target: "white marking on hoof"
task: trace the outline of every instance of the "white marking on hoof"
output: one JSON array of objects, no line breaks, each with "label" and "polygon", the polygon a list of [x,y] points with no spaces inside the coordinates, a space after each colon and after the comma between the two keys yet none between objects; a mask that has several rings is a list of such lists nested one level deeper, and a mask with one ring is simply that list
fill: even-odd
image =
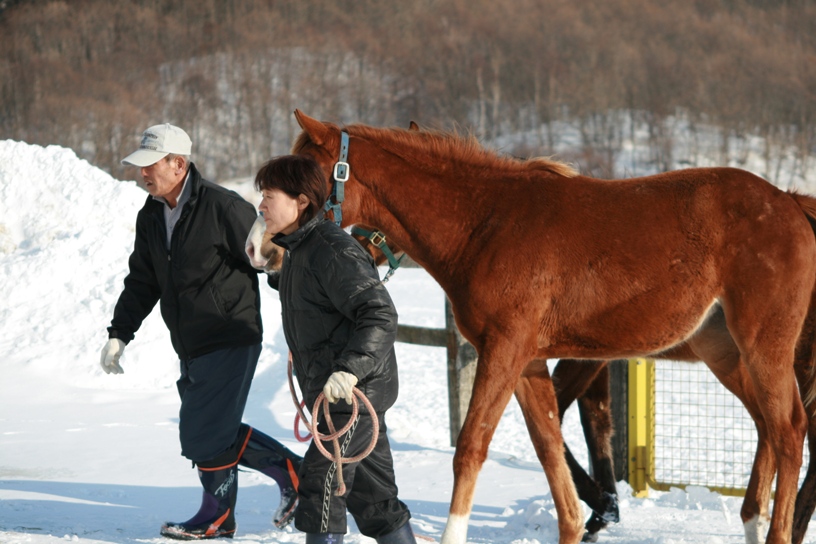
[{"label": "white marking on hoof", "polygon": [[768,520],[761,516],[757,516],[744,523],[744,527],[746,544],[765,544],[768,527]]},{"label": "white marking on hoof", "polygon": [[441,544],[466,544],[467,530],[469,516],[455,515],[451,514],[448,519],[446,526],[441,539]]}]

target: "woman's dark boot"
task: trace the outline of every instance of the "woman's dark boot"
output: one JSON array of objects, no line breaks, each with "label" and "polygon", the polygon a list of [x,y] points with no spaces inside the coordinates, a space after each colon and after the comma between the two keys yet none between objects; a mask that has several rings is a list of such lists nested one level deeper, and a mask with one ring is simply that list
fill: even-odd
[{"label": "woman's dark boot", "polygon": [[343,544],[344,533],[307,533],[306,536],[305,544]]},{"label": "woman's dark boot", "polygon": [[298,484],[297,474],[303,459],[289,450],[277,441],[254,428],[249,428],[249,437],[239,459],[239,464],[258,471],[275,480],[280,490],[280,503],[273,516],[273,522],[277,528],[284,528],[293,520],[298,498],[297,490]]},{"label": "woman's dark boot", "polygon": [[411,528],[410,523],[406,522],[402,527],[390,533],[376,538],[377,544],[416,544],[416,540],[413,532]]},{"label": "woman's dark boot", "polygon": [[160,532],[162,536],[180,540],[194,540],[218,538],[232,538],[236,529],[234,512],[237,496],[238,482],[236,465],[228,468],[210,469],[203,469],[199,468],[198,472],[203,488],[202,502],[198,513],[190,519],[181,523],[167,522],[163,525]]}]

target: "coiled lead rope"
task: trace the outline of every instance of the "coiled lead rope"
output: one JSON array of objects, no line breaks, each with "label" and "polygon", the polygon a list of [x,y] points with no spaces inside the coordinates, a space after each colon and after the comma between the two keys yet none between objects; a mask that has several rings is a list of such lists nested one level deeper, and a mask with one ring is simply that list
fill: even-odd
[{"label": "coiled lead rope", "polygon": [[[369,455],[376,445],[379,433],[379,421],[372,405],[366,396],[357,387],[353,388],[352,407],[352,413],[347,424],[341,430],[336,430],[330,415],[329,403],[322,392],[318,395],[312,410],[312,419],[309,423],[303,410],[306,401],[299,401],[295,391],[293,379],[293,359],[290,351],[288,363],[288,377],[291,395],[297,410],[295,422],[295,436],[298,441],[305,442],[309,437],[301,437],[299,433],[298,417],[300,418],[315,440],[315,446],[326,458],[333,461],[337,465],[338,485],[335,495],[340,496],[345,495],[346,489],[343,477],[342,464],[355,463],[360,461]],[[339,442],[339,438],[351,429],[358,415],[359,409],[358,398],[364,403],[372,419],[372,436],[370,444],[361,454],[353,457],[343,457]],[[326,435],[317,431],[317,424],[319,412],[321,405],[330,433]],[[330,453],[321,442],[332,442],[334,453]]]}]

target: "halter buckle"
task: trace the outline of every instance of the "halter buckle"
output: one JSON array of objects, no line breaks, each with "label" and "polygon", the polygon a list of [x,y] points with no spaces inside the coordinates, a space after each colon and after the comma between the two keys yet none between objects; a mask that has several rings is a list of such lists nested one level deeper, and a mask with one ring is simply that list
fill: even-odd
[{"label": "halter buckle", "polygon": [[333,175],[334,179],[338,182],[344,182],[348,181],[350,173],[350,168],[348,162],[339,161],[334,164]]},{"label": "halter buckle", "polygon": [[370,242],[374,245],[378,247],[382,247],[386,242],[386,236],[379,231],[374,231],[369,238]]}]

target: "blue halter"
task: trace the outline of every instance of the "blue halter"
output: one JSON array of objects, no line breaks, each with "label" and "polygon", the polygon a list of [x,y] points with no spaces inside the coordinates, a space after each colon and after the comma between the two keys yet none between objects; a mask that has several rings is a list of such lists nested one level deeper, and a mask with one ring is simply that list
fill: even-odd
[{"label": "blue halter", "polygon": [[324,206],[325,212],[332,211],[335,223],[340,227],[342,220],[342,212],[341,207],[344,200],[344,183],[349,180],[350,170],[348,162],[349,134],[345,131],[341,131],[341,137],[340,154],[337,162],[335,163],[332,176],[334,181],[333,186],[332,193]]},{"label": "blue halter", "polygon": [[[342,204],[344,200],[344,185],[350,175],[350,168],[348,163],[349,137],[347,131],[341,131],[341,140],[339,157],[334,166],[332,176],[334,182],[331,195],[323,207],[326,213],[332,210],[335,223],[340,227],[342,222]],[[386,243],[386,235],[378,230],[368,231],[353,225],[351,233],[363,236],[384,253],[389,263],[389,270],[382,282],[387,282],[400,265],[404,255],[397,259]]]}]

